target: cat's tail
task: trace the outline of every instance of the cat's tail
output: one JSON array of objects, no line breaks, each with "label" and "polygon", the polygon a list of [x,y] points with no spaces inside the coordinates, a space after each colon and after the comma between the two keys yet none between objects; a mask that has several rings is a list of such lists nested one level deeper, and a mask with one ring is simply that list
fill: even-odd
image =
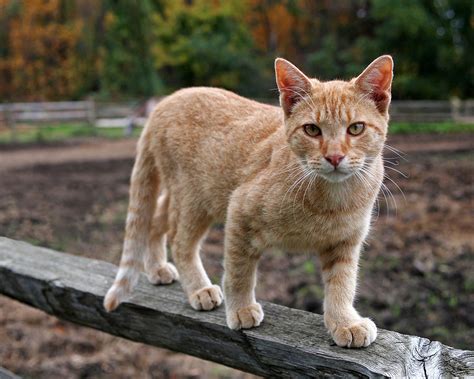
[{"label": "cat's tail", "polygon": [[122,255],[119,267],[114,283],[108,291],[104,300],[104,306],[106,310],[110,312],[117,308],[119,304],[128,298],[137,282],[143,265],[145,251],[148,247],[148,240],[153,216],[155,211],[159,186],[159,177],[154,158],[144,138],[142,138],[138,145],[137,157],[133,169],[131,178],[128,213],[126,221],[125,236]]}]

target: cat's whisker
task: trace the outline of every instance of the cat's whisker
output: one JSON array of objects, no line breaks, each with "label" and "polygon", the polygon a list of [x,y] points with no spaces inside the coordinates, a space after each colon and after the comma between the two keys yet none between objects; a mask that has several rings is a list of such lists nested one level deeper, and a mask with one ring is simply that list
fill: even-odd
[{"label": "cat's whisker", "polygon": [[408,174],[406,174],[399,170],[389,166],[386,166],[385,168],[396,172],[400,174],[400,175],[406,179],[410,178],[409,177]]},{"label": "cat's whisker", "polygon": [[296,176],[301,173],[305,173],[306,172],[306,168],[305,168],[300,165],[299,166],[295,168],[289,176],[292,179]]},{"label": "cat's whisker", "polygon": [[303,175],[299,176],[287,190],[282,200],[280,208],[280,212],[281,214],[281,210],[289,193],[290,193],[290,195],[293,190],[298,184],[301,179],[304,178],[305,172],[304,167],[299,166],[300,170],[301,171],[297,173]]},{"label": "cat's whisker", "polygon": [[[296,187],[300,186],[301,188],[302,182],[303,184],[305,180],[309,175],[310,173],[305,172],[293,185],[289,195],[291,195],[296,188]],[[298,195],[299,190],[298,190],[293,201],[293,208],[292,206],[293,213],[293,217],[296,223],[295,210],[295,204],[296,198]]]},{"label": "cat's whisker", "polygon": [[403,152],[386,143],[384,146],[385,148],[394,154],[401,159],[405,161],[407,161],[406,155],[407,154]]},{"label": "cat's whisker", "polygon": [[397,204],[396,199],[389,187],[384,183],[383,182],[381,188],[385,188],[384,189],[391,199],[395,210],[395,216],[399,215],[398,214],[398,208]]},{"label": "cat's whisker", "polygon": [[[293,209],[295,209],[294,205],[301,189],[304,184],[305,181],[308,183],[305,191],[305,193],[308,188],[308,186],[312,176],[314,173],[314,171],[310,169],[306,169],[308,170],[307,173],[304,178],[301,182],[295,196],[293,203]],[[305,213],[304,202],[304,193],[303,195],[303,202],[302,207],[303,209],[303,213]],[[310,178],[307,181],[306,179]]]},{"label": "cat's whisker", "polygon": [[389,143],[385,143],[385,145],[383,145],[389,149],[389,150],[399,153],[401,155],[406,156],[406,153],[398,149],[393,146],[388,144]]},{"label": "cat's whisker", "polygon": [[401,193],[403,197],[405,202],[406,202],[406,198],[404,193],[403,191],[397,183],[391,178],[386,174],[384,174],[384,178],[385,178],[392,182],[400,192]]},{"label": "cat's whisker", "polygon": [[301,180],[306,176],[307,172],[307,168],[304,166],[299,162],[297,162],[296,166],[297,166],[294,170],[290,179],[295,178],[293,177],[297,176],[296,180],[294,181],[285,194],[285,196],[294,189],[298,185],[300,180]]},{"label": "cat's whisker", "polygon": [[[388,199],[389,197],[395,210],[395,215],[399,214],[398,213],[398,207],[396,199],[394,195],[388,186],[383,182],[380,189],[383,196],[384,196],[387,208],[387,216],[389,215],[389,211],[390,207]],[[360,170],[362,172],[368,176],[373,177],[373,174],[369,170],[368,164],[370,164],[376,161],[376,158],[366,158],[366,161]],[[403,196],[405,203],[406,199],[405,195],[400,187],[393,179],[389,177],[385,171],[384,175],[384,179],[386,179],[393,183]],[[408,176],[402,172],[394,168],[389,166],[385,166],[386,169],[392,170],[403,176],[404,178],[408,178]],[[395,153],[401,157],[399,158],[406,159],[400,155],[397,150]],[[387,158],[383,158],[384,161]]]},{"label": "cat's whisker", "polygon": [[[393,167],[384,165],[384,168],[391,170],[396,172],[402,176],[407,179],[409,178],[409,175]],[[386,159],[384,158],[382,158],[383,162],[389,164],[391,164],[398,167],[399,163],[398,161],[394,163],[395,162],[386,161]],[[375,162],[375,159],[371,158],[367,158],[366,160],[368,163],[372,163]]]},{"label": "cat's whisker", "polygon": [[[355,171],[354,174],[357,179],[362,183],[366,185],[370,188],[372,187],[370,184],[360,171]],[[376,204],[377,213],[375,221],[372,222],[374,222],[378,220],[380,213],[380,207],[378,197],[375,198]]]},{"label": "cat's whisker", "polygon": [[384,164],[389,164],[395,166],[399,166],[399,162],[397,161],[394,162],[383,159]]},{"label": "cat's whisker", "polygon": [[298,162],[293,162],[285,166],[280,170],[276,171],[274,174],[275,176],[280,175],[286,173],[290,173],[294,171],[299,168],[300,169],[302,169],[302,167],[300,163]]},{"label": "cat's whisker", "polygon": [[[396,211],[397,213],[397,206],[396,201],[393,195],[386,185],[382,182],[381,185],[380,190],[384,198],[386,206],[387,211],[387,215],[389,218],[390,214],[390,203],[388,199],[389,197],[392,201],[392,205],[393,204]],[[368,166],[364,164],[360,169],[359,171],[367,176],[373,180],[377,180],[376,179],[373,174],[369,171],[368,172],[369,168]]]},{"label": "cat's whisker", "polygon": [[382,157],[383,161],[395,161],[393,162],[399,164],[399,158],[397,157],[390,157],[384,156]]},{"label": "cat's whisker", "polygon": [[376,223],[374,222],[378,221],[380,214],[380,205],[378,196],[377,195],[375,199],[376,203],[375,206],[377,210],[377,212],[375,220],[372,222]]},{"label": "cat's whisker", "polygon": [[[359,179],[369,188],[373,187],[372,186],[372,183],[369,182],[369,178],[371,181],[373,178],[370,172],[362,170],[360,170],[360,172]],[[364,174],[365,172],[366,176],[365,176],[361,174]]]},{"label": "cat's whisker", "polygon": [[313,184],[318,176],[317,172],[315,171],[313,171],[313,175],[310,178],[309,183],[306,188],[306,189],[303,195],[303,211],[305,215],[306,216],[304,204],[305,204],[305,197],[307,192],[309,188],[311,188]]},{"label": "cat's whisker", "polygon": [[291,167],[282,168],[284,169],[275,172],[274,175],[276,176],[284,174],[290,174],[295,172],[297,170],[302,168],[300,167],[295,165]]},{"label": "cat's whisker", "polygon": [[[389,196],[388,192],[386,191],[386,187],[382,182],[380,189],[381,192],[384,198],[386,206],[387,216],[388,217],[390,217],[390,207],[391,209],[390,203],[387,196]],[[393,200],[392,201],[393,203]]]},{"label": "cat's whisker", "polygon": [[[399,158],[393,157],[392,158],[388,157],[382,157],[382,161],[385,163],[388,163],[397,166],[401,163],[399,163]],[[372,163],[377,161],[377,158],[371,158],[368,157],[364,159],[367,161],[365,162]],[[394,162],[390,161],[393,160],[394,160]]]}]

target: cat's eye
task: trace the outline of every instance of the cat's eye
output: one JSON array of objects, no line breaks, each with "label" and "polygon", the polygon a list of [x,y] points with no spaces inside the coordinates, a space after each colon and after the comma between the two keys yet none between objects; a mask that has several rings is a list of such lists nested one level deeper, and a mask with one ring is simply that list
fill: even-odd
[{"label": "cat's eye", "polygon": [[352,124],[348,127],[347,132],[351,135],[356,136],[361,134],[365,129],[365,124],[362,122],[357,122]]},{"label": "cat's eye", "polygon": [[303,125],[304,132],[309,136],[312,137],[316,137],[322,134],[321,130],[317,125],[313,124],[307,124]]}]

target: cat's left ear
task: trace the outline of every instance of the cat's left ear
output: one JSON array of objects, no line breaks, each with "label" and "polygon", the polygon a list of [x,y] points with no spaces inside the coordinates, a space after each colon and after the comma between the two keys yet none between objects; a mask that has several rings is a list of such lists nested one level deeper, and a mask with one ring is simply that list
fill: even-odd
[{"label": "cat's left ear", "polygon": [[280,95],[280,103],[284,111],[286,116],[290,115],[293,108],[298,102],[302,100],[311,93],[311,83],[309,78],[295,66],[287,60],[278,57],[275,61],[275,68],[276,80]]},{"label": "cat's left ear", "polygon": [[383,55],[374,60],[355,80],[355,85],[363,92],[368,95],[375,103],[379,112],[386,116],[387,114],[391,98],[391,87],[393,76],[393,58],[389,55]]}]

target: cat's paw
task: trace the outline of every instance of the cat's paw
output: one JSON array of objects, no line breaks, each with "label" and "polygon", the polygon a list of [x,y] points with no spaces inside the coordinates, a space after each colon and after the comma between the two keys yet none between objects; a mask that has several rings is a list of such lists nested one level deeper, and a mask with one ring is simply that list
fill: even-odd
[{"label": "cat's paw", "polygon": [[221,290],[218,285],[211,285],[213,286],[204,287],[190,295],[189,300],[192,307],[197,310],[211,310],[221,305],[223,300],[223,295]]},{"label": "cat's paw", "polygon": [[179,279],[179,275],[174,265],[170,263],[166,263],[165,265],[156,267],[149,272],[146,275],[150,283],[157,285],[162,284],[169,284]]},{"label": "cat's paw", "polygon": [[227,309],[226,314],[227,324],[230,328],[235,330],[244,328],[245,329],[259,326],[263,320],[264,316],[263,309],[259,303],[255,303],[248,306],[240,308],[236,310]]},{"label": "cat's paw", "polygon": [[352,348],[368,347],[377,337],[377,328],[374,322],[368,318],[362,318],[347,322],[337,322],[325,319],[326,324],[332,336],[334,341],[338,346]]}]

